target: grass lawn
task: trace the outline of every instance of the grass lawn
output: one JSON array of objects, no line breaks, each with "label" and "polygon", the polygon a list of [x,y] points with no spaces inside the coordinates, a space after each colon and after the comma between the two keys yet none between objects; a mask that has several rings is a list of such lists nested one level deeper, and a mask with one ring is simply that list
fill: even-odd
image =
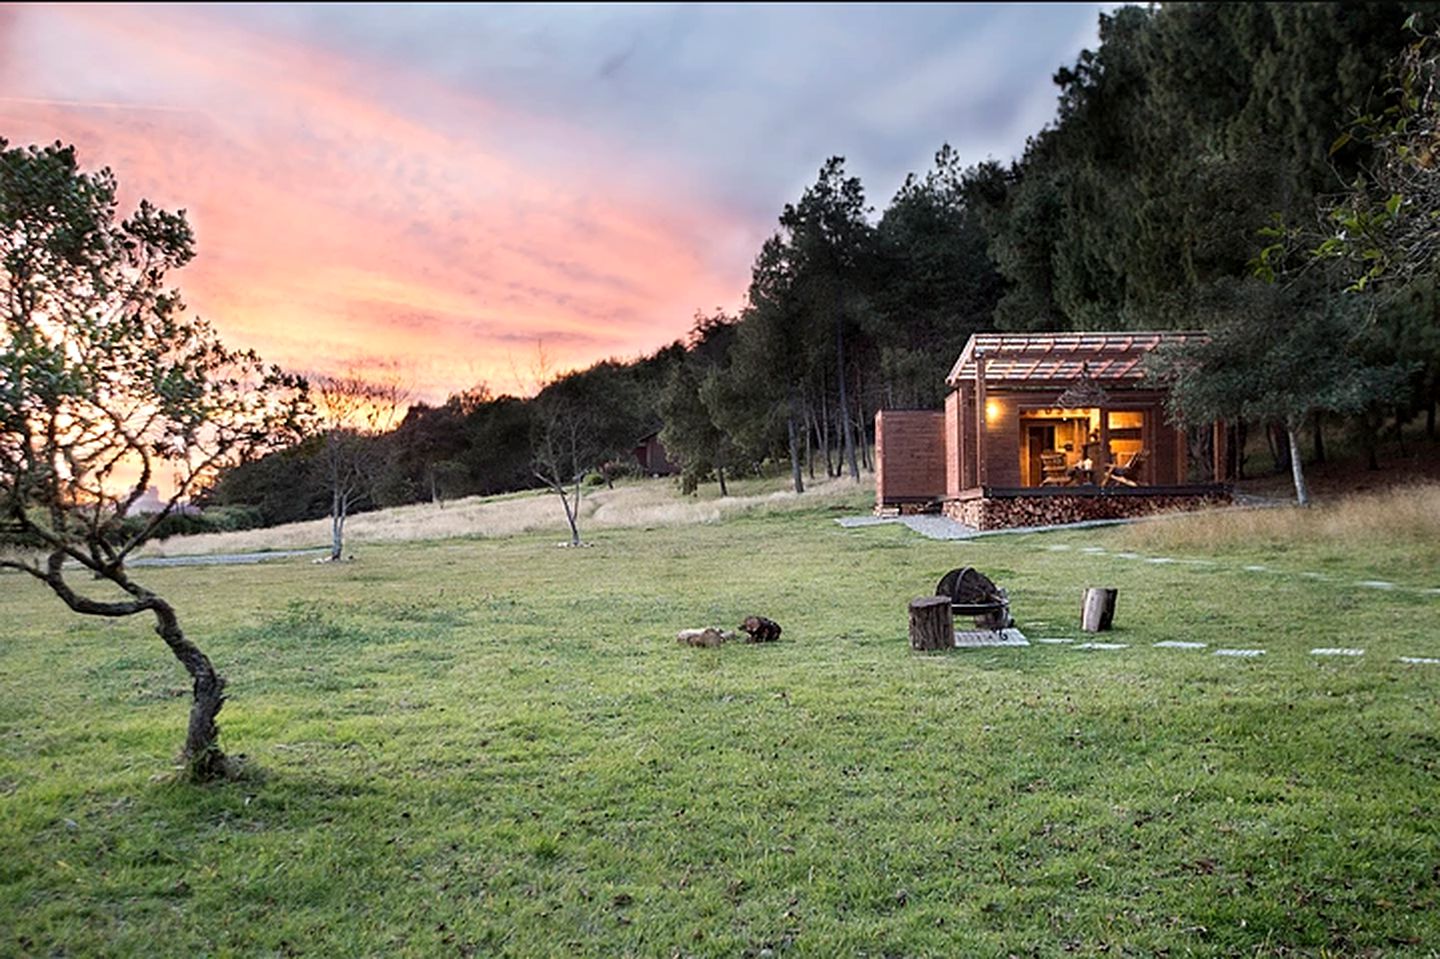
[{"label": "grass lawn", "polygon": [[[359,547],[356,563],[145,569],[135,575],[175,603],[189,631],[230,679],[232,699],[221,718],[226,748],[249,759],[246,779],[204,789],[175,783],[169,761],[180,745],[188,694],[183,673],[145,622],[79,618],[27,579],[0,575],[0,956],[936,956],[1187,955],[1432,956],[1440,940],[1440,665],[1405,665],[1397,656],[1440,657],[1436,569],[1393,549],[1346,560],[1298,546],[1277,552],[1146,555],[1117,528],[933,543],[895,525],[842,530],[834,507],[739,516],[717,524],[595,531],[590,549],[556,549],[556,534]],[[1119,587],[1115,652],[1059,645],[916,655],[906,645],[906,602],[958,565],[975,565],[1009,589],[1019,624],[1030,637],[1075,637],[1084,586]],[[783,624],[781,643],[705,650],[676,646],[677,628],[736,623],[753,611]],[[1364,647],[1362,657],[1313,657],[1312,647]],[[1213,647],[1265,648],[1255,659],[1214,657]],[[1209,643],[1207,650],[1153,649],[1162,639]]]}]

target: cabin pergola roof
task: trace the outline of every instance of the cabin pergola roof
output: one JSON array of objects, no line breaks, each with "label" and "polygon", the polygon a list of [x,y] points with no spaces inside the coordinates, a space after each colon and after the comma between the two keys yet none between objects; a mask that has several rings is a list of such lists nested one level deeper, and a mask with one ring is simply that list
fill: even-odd
[{"label": "cabin pergola roof", "polygon": [[984,356],[985,385],[1048,386],[1074,383],[1085,372],[1091,380],[1109,385],[1137,386],[1144,377],[1143,357],[1161,344],[1180,343],[1208,339],[1208,335],[1199,331],[1156,331],[1152,332],[1074,332],[1023,334],[1015,333],[978,333],[971,336],[946,379],[947,386],[953,388],[976,379],[976,356]]}]

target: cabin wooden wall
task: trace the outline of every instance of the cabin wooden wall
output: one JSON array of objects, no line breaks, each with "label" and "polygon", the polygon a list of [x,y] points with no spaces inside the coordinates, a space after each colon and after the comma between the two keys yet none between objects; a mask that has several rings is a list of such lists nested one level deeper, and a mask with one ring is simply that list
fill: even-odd
[{"label": "cabin wooden wall", "polygon": [[992,487],[1018,487],[1022,485],[1020,458],[1021,441],[1019,419],[1021,404],[1031,405],[1037,397],[1033,393],[992,389],[986,392],[985,410],[981,411],[985,424],[983,453],[986,462],[985,485]]},{"label": "cabin wooden wall", "polygon": [[947,488],[946,414],[940,411],[889,410],[877,412],[875,420],[876,452],[876,499],[879,506],[942,498]]}]

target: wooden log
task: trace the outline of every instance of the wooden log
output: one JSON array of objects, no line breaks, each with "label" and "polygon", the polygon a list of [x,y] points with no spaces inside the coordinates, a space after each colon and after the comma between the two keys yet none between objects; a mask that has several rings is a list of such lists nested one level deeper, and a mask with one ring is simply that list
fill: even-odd
[{"label": "wooden log", "polygon": [[1118,589],[1112,588],[1087,588],[1082,605],[1082,630],[1088,632],[1108,631],[1112,625]]},{"label": "wooden log", "polygon": [[949,649],[955,646],[955,635],[950,596],[925,596],[913,599],[909,604],[909,638],[913,650],[926,650]]}]

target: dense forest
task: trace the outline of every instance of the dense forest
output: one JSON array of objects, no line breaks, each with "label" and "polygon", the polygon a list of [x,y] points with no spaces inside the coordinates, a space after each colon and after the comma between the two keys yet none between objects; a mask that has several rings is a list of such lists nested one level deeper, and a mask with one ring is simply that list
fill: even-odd
[{"label": "dense forest", "polygon": [[[1432,149],[1440,149],[1432,30],[1440,5],[1380,3],[1184,3],[1122,8],[1100,17],[1100,43],[1057,71],[1058,113],[1013,162],[965,166],[952,146],[940,145],[931,170],[909,176],[879,215],[839,156],[825,161],[812,185],[780,211],[775,231],[756,254],[747,295],[738,315],[696,315],[689,336],[632,363],[612,360],[556,378],[530,399],[471,390],[436,406],[415,404],[393,429],[360,437],[369,467],[361,508],[567,483],[584,474],[601,483],[634,468],[630,451],[640,437],[658,429],[687,489],[768,463],[788,467],[796,490],[818,475],[856,477],[869,466],[870,425],[878,408],[939,406],[945,374],[971,333],[987,330],[1206,328],[1215,335],[1207,350],[1162,358],[1155,371],[1176,383],[1176,416],[1220,416],[1279,433],[1313,429],[1315,453],[1323,456],[1321,422],[1352,429],[1364,441],[1422,416],[1432,437],[1440,388],[1440,333],[1434,275]],[[326,436],[320,436],[235,469],[207,492],[208,504],[246,507],[265,524],[327,515],[333,498],[323,465]]]}]

